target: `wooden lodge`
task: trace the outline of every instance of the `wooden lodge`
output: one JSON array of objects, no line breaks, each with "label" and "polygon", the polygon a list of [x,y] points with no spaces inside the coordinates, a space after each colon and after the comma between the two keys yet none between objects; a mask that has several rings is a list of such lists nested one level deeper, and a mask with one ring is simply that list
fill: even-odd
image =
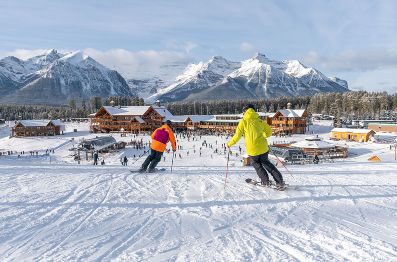
[{"label": "wooden lodge", "polygon": [[397,123],[371,123],[369,124],[368,125],[368,129],[374,130],[374,131],[378,132],[393,133],[397,133]]},{"label": "wooden lodge", "polygon": [[296,148],[303,150],[303,152],[309,156],[313,156],[312,157],[316,155],[331,158],[329,159],[336,158],[347,158],[348,156],[348,148],[346,147],[338,146],[325,141],[317,137],[315,138],[306,138],[305,140],[298,142],[293,143],[289,145],[289,147]]},{"label": "wooden lodge", "polygon": [[[127,132],[134,133],[144,131],[149,131],[161,126],[164,121],[169,120],[173,123],[173,128],[177,130],[203,130],[212,132],[231,133],[235,132],[239,122],[243,118],[243,114],[207,115],[194,115],[174,116],[164,107],[158,104],[155,106],[103,106],[95,113],[90,115],[91,121],[91,131],[96,133],[99,132],[107,133],[112,132]],[[307,125],[307,110],[302,110],[285,109],[287,110],[280,110],[275,113],[269,113],[257,112],[262,120],[265,120],[272,128],[274,134],[301,134],[305,133]]]},{"label": "wooden lodge", "polygon": [[201,119],[198,125],[197,124],[197,129],[207,130],[215,132],[228,133],[233,133],[236,129],[238,124],[241,119],[240,115],[214,115],[216,116],[209,117],[206,119]]},{"label": "wooden lodge", "polygon": [[330,138],[336,140],[344,140],[349,141],[364,142],[368,142],[369,140],[375,133],[373,130],[369,129],[362,129],[342,128],[335,128],[333,129],[332,129],[330,134]]},{"label": "wooden lodge", "polygon": [[18,137],[39,136],[49,136],[60,135],[64,130],[64,125],[58,120],[20,120],[15,122],[15,124],[11,130],[11,137]]},{"label": "wooden lodge", "polygon": [[95,133],[99,132],[103,133],[116,132],[136,132],[153,130],[161,125],[166,118],[173,115],[164,107],[145,106],[103,106],[94,114],[90,115],[91,121],[91,131]]},{"label": "wooden lodge", "polygon": [[273,134],[278,135],[300,134],[304,134],[306,132],[308,115],[307,111],[303,109],[297,110],[291,109],[291,105],[289,102],[286,109],[277,111],[271,119],[271,125],[273,130]]}]

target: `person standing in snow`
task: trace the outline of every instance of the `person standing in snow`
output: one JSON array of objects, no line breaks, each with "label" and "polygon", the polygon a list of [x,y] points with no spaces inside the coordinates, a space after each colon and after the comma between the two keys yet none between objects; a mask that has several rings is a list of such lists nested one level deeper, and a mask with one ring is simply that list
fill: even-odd
[{"label": "person standing in snow", "polygon": [[319,163],[319,159],[318,154],[315,154],[313,161],[314,164],[318,164]]},{"label": "person standing in snow", "polygon": [[244,136],[247,154],[250,156],[252,164],[261,180],[261,185],[270,185],[269,177],[266,170],[270,173],[275,181],[278,188],[283,188],[285,185],[282,175],[279,171],[268,159],[269,148],[267,140],[272,134],[271,127],[264,121],[260,119],[258,114],[255,111],[255,107],[251,104],[247,104],[243,109],[243,118],[238,125],[235,134],[227,144],[229,149],[240,140],[241,136]]},{"label": "person standing in snow", "polygon": [[99,152],[95,151],[93,156],[94,164],[94,165],[98,165],[98,153]]},{"label": "person standing in snow", "polygon": [[126,156],[124,156],[123,161],[123,165],[126,166],[127,166],[128,160]]},{"label": "person standing in snow", "polygon": [[155,130],[152,134],[151,153],[146,159],[139,170],[139,172],[154,172],[157,165],[161,160],[162,155],[166,148],[166,143],[170,142],[174,153],[176,150],[176,142],[174,134],[171,128],[171,121],[167,120],[165,124]]}]

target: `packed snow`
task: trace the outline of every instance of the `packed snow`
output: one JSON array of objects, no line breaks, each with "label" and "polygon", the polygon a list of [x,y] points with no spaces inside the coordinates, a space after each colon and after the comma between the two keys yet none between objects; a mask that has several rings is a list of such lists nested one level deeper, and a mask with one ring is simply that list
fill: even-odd
[{"label": "packed snow", "polygon": [[[232,150],[225,186],[227,157],[221,145],[227,141],[226,136],[196,136],[195,140],[178,137],[178,142],[183,148],[177,151],[171,172],[172,154],[167,152],[158,167],[164,167],[167,171],[151,174],[130,173],[139,168],[145,157],[138,158],[144,151],[129,146],[116,153],[99,154],[107,163],[103,166],[93,166],[91,160],[76,163],[70,150],[82,140],[109,134],[90,134],[88,123],[67,123],[65,135],[50,137],[10,138],[7,126],[0,126],[0,152],[11,150],[20,152],[0,157],[0,261],[267,261],[397,261],[397,163],[389,144],[340,142],[329,141],[330,122],[316,122],[308,134],[289,137],[272,137],[271,141],[289,140],[298,141],[317,134],[327,142],[342,144],[349,147],[350,158],[317,164],[278,166],[289,186],[287,191],[281,192],[244,183],[245,178],[257,178],[253,167],[243,167],[241,155],[245,153],[242,140]],[[145,144],[151,140],[148,135],[122,137],[118,134],[111,134],[118,141],[142,140]],[[120,165],[120,157],[126,155],[129,160],[127,167]],[[366,160],[373,155],[379,156],[382,162],[373,163]],[[46,155],[47,149],[55,151]],[[28,151],[38,151],[31,156]],[[202,146],[204,139],[208,145]]]}]

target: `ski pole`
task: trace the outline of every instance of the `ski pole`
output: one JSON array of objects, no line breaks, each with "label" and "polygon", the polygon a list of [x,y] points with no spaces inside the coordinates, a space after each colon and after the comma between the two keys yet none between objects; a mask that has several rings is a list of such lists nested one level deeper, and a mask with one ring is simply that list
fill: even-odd
[{"label": "ski pole", "polygon": [[135,160],[132,164],[133,165],[140,159],[148,152],[149,152],[149,150],[147,151],[145,150],[143,154],[138,157],[139,158]]},{"label": "ski pole", "polygon": [[173,150],[172,158],[171,169],[171,174],[173,169],[174,157],[175,153]]},{"label": "ski pole", "polygon": [[271,152],[277,159],[277,161],[281,163],[282,165],[288,172],[292,177],[292,178],[296,180],[295,178],[289,170],[279,158],[273,151],[270,147],[269,148]]},{"label": "ski pole", "polygon": [[228,150],[227,159],[226,171],[225,176],[225,183],[224,187],[226,187],[226,185],[228,174],[228,170],[229,160],[230,150]]}]

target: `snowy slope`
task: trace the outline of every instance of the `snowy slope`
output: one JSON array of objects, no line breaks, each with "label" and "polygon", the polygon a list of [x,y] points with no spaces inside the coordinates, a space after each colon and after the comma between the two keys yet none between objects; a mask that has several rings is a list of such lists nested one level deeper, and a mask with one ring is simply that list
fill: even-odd
[{"label": "snowy slope", "polygon": [[[235,156],[239,144],[235,147],[230,163],[226,188],[224,184],[226,157],[223,153],[215,154],[213,150],[203,146],[201,158],[198,152],[202,142],[177,138],[184,150],[177,151],[172,174],[169,170],[172,156],[168,153],[158,166],[167,168],[167,172],[156,174],[129,173],[130,168],[136,169],[144,160],[137,157],[141,152],[129,147],[118,153],[101,155],[108,165],[93,167],[91,161],[76,166],[69,150],[78,140],[95,136],[87,132],[87,126],[73,124],[66,129],[78,128],[78,132],[56,137],[19,139],[4,137],[0,139],[0,149],[42,150],[56,147],[55,154],[35,156],[12,156],[0,157],[0,261],[19,261],[23,260],[52,261],[250,261],[397,261],[397,226],[395,219],[397,212],[397,163],[387,145],[364,143],[348,143],[355,154],[350,158],[333,163],[323,163],[318,165],[288,166],[294,178],[284,168],[279,167],[292,190],[281,192],[259,188],[246,184],[243,179],[256,176],[251,167],[242,167],[241,158]],[[201,138],[217,148],[228,138],[206,136]],[[311,128],[325,138],[330,127],[327,122]],[[372,154],[378,154],[384,162],[370,163],[365,159]],[[146,143],[150,137],[123,137],[114,133],[116,140],[142,139]],[[124,155],[129,157],[129,167],[122,167],[118,159]],[[296,135],[289,139],[300,140],[309,135]]]},{"label": "snowy slope", "polygon": [[123,77],[114,70],[110,70],[87,55],[79,51],[62,54],[52,49],[43,54],[24,61],[14,57],[7,57],[0,60],[0,101],[4,102],[23,103],[38,103],[53,104],[66,103],[70,98],[79,99],[88,99],[93,96],[107,97],[112,95],[131,96],[135,94],[131,91]]},{"label": "snowy slope", "polygon": [[154,94],[158,92],[156,91],[167,85],[166,82],[158,77],[152,77],[154,78],[138,79],[128,79],[127,82],[129,86],[131,89],[132,93],[137,94],[139,94],[139,97],[145,98],[149,97]]}]

